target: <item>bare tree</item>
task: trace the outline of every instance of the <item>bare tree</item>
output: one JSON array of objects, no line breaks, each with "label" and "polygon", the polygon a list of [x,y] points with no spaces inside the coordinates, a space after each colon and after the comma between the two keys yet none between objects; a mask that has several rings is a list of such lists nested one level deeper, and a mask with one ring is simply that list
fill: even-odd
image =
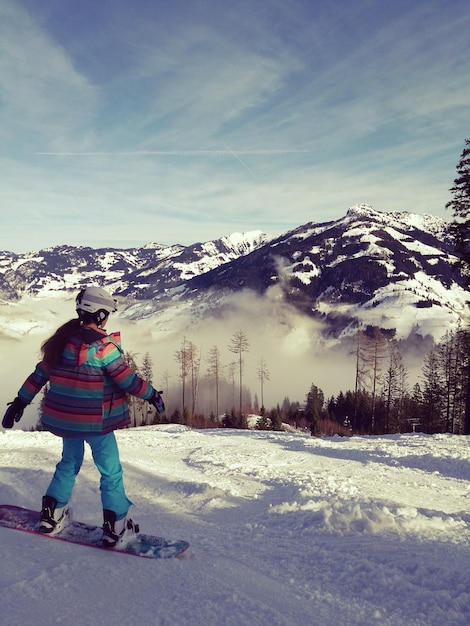
[{"label": "bare tree", "polygon": [[361,390],[365,389],[365,381],[366,373],[364,368],[365,354],[366,349],[365,347],[368,342],[367,336],[362,328],[357,330],[356,337],[355,357],[356,365],[355,386],[355,390],[356,394]]},{"label": "bare tree", "polygon": [[209,376],[213,378],[215,385],[215,393],[216,415],[218,418],[219,414],[219,382],[221,370],[220,353],[219,348],[215,345],[209,350],[208,359],[209,366],[208,371]]},{"label": "bare tree", "polygon": [[228,378],[230,382],[232,389],[232,407],[236,406],[235,405],[235,379],[236,363],[233,361],[226,366],[227,370]]},{"label": "bare tree", "polygon": [[169,400],[169,383],[170,375],[168,371],[169,370],[165,370],[162,376],[162,380],[164,391],[165,397],[164,395],[165,403]]},{"label": "bare tree", "polygon": [[382,361],[385,359],[387,350],[387,341],[377,326],[374,330],[372,347],[373,345],[372,356],[372,432],[374,431],[375,425],[375,416],[376,408],[377,390],[382,371]]},{"label": "bare tree", "polygon": [[185,396],[186,386],[186,381],[188,376],[189,368],[189,359],[187,345],[187,341],[186,337],[183,337],[181,345],[180,350],[175,352],[175,359],[179,365],[180,371],[179,376],[182,382],[182,414],[185,415],[186,405],[186,400]]},{"label": "bare tree", "polygon": [[[135,427],[145,424],[144,410],[145,410],[146,401],[130,394],[127,394],[127,399],[129,407],[129,413],[132,425]],[[125,352],[123,357],[127,365],[140,376],[142,375],[136,361],[136,355],[131,352]]]},{"label": "bare tree", "polygon": [[[357,372],[361,372],[361,384],[364,391],[367,384],[371,397],[371,432],[374,432],[376,417],[376,404],[380,379],[382,372],[382,363],[387,353],[387,339],[378,327],[373,327],[372,337],[368,333],[364,333],[360,336],[361,342],[360,350],[358,347],[357,360]],[[358,375],[356,375],[356,382],[358,379]]]},{"label": "bare tree", "polygon": [[182,383],[183,416],[187,415],[186,400],[186,384],[188,376],[190,376],[191,386],[191,409],[187,422],[190,427],[195,413],[196,406],[198,385],[199,381],[199,372],[201,357],[201,353],[198,354],[197,348],[194,343],[183,337],[180,350],[175,353],[175,358],[180,367],[180,376]]},{"label": "bare tree", "polygon": [[233,334],[231,342],[229,346],[229,350],[233,353],[238,355],[239,373],[239,404],[240,416],[243,412],[242,383],[243,365],[243,361],[242,357],[243,353],[249,351],[249,343],[246,334],[242,330],[238,330]]},{"label": "bare tree", "polygon": [[[142,377],[148,382],[152,383],[153,375],[153,364],[149,352],[146,352],[143,358],[141,371],[142,373]],[[155,408],[148,404],[143,408],[142,415],[142,425],[151,423],[155,423],[155,419],[157,415],[157,412]]]},{"label": "bare tree", "polygon": [[264,408],[264,382],[270,380],[270,373],[268,369],[267,370],[267,365],[265,360],[262,356],[258,364],[258,368],[257,372],[258,376],[258,380],[260,381],[261,395],[261,407]]},{"label": "bare tree", "polygon": [[406,392],[406,380],[407,374],[403,359],[398,347],[397,340],[393,339],[388,342],[388,365],[383,377],[383,392],[385,408],[385,432],[388,433],[399,430],[400,418],[400,407],[404,396]]},{"label": "bare tree", "polygon": [[191,413],[191,423],[195,413],[196,407],[200,365],[202,354],[202,347],[198,353],[197,348],[193,342],[189,342],[187,348],[188,360],[191,377],[191,392],[192,396]]}]

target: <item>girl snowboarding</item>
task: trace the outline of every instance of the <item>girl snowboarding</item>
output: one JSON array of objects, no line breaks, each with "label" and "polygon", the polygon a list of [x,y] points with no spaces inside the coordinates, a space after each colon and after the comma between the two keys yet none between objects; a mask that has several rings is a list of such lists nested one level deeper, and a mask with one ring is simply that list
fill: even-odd
[{"label": "girl snowboarding", "polygon": [[23,411],[45,384],[49,384],[42,409],[42,424],[45,429],[61,437],[63,441],[62,457],[42,500],[40,532],[58,534],[67,522],[69,511],[67,506],[84,457],[85,442],[90,446],[94,462],[101,475],[100,489],[103,512],[103,546],[110,547],[125,543],[139,531],[138,527],[127,515],[131,503],[125,493],[119,456],[114,430],[129,425],[130,419],[126,393],[147,400],[160,414],[166,411],[160,393],[149,383],[140,378],[124,361],[119,332],[107,334],[104,329],[110,313],[116,311],[116,301],[103,288],[90,286],[80,291],[76,299],[77,317],[62,325],[41,347],[43,358],[19,390],[18,395],[8,408],[2,422],[3,428],[10,428],[21,418]]}]

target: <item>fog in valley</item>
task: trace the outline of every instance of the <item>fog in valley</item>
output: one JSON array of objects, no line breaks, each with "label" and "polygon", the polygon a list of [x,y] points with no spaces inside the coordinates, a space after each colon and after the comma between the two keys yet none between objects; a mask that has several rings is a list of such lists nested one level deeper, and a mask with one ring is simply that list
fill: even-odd
[{"label": "fog in valley", "polygon": [[[200,358],[199,379],[203,383],[209,368],[209,352],[215,345],[220,353],[221,375],[226,381],[221,387],[219,414],[239,405],[238,384],[239,380],[238,355],[229,350],[233,334],[240,330],[245,334],[250,348],[242,354],[244,399],[261,404],[261,387],[258,372],[262,359],[269,376],[263,383],[264,406],[268,409],[282,403],[285,398],[303,403],[312,383],[324,391],[325,398],[355,387],[355,358],[353,348],[329,349],[321,339],[322,324],[303,315],[284,302],[278,290],[272,287],[263,298],[249,291],[230,296],[217,311],[207,312],[199,304],[185,302],[158,309],[142,319],[128,319],[136,315],[136,308],[144,309],[145,303],[137,301],[129,309],[121,301],[118,312],[109,317],[107,331],[120,331],[124,350],[132,355],[140,367],[147,352],[151,359],[155,386],[165,391],[165,400],[170,410],[181,403],[181,388],[180,367],[175,357],[176,352],[181,349],[183,340],[193,343]],[[16,396],[19,387],[40,358],[40,345],[60,325],[74,316],[74,297],[61,293],[56,293],[46,298],[26,298],[16,303],[0,304],[0,372],[2,383],[0,391],[1,408]],[[20,425],[25,429],[37,422],[40,396],[26,410]],[[210,381],[201,385],[195,412],[208,411],[207,391],[212,389]],[[190,404],[191,381],[187,385],[186,405]],[[231,375],[230,364],[235,362]],[[155,304],[149,303],[150,311]]]}]

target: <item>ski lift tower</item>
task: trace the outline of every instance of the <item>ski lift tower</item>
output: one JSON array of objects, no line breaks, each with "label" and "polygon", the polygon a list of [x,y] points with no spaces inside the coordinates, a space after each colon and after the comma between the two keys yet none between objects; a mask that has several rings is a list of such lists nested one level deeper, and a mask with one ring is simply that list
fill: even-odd
[{"label": "ski lift tower", "polygon": [[408,418],[407,420],[410,424],[412,427],[412,432],[415,433],[416,431],[416,427],[420,425],[420,418],[419,418],[413,417],[415,418]]}]

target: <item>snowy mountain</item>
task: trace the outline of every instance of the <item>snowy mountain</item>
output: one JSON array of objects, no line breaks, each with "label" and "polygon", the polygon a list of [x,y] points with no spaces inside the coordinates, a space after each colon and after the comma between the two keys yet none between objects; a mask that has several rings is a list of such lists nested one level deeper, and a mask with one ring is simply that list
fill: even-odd
[{"label": "snowy mountain", "polygon": [[324,223],[308,223],[263,244],[247,254],[195,276],[164,292],[155,292],[153,303],[135,303],[128,313],[133,319],[156,314],[179,303],[191,309],[192,317],[223,319],[233,308],[236,300],[250,293],[252,298],[263,298],[267,303],[265,310],[280,324],[290,324],[284,313],[286,306],[321,324],[323,339],[330,345],[349,339],[360,325],[378,326],[396,333],[397,338],[428,337],[436,340],[466,317],[468,296],[460,276],[452,269],[455,259],[448,223],[434,216],[405,213],[384,213],[376,211],[367,205],[358,205],[351,208],[342,219]]},{"label": "snowy mountain", "polygon": [[213,241],[185,246],[179,245],[167,246],[151,243],[141,248],[123,249],[108,248],[96,249],[84,247],[60,246],[20,255],[0,251],[0,299],[17,299],[25,295],[47,295],[52,292],[74,290],[91,283],[109,287],[113,292],[125,297],[150,298],[197,275],[251,252],[266,241],[267,237],[259,231],[242,234],[238,233]]},{"label": "snowy mountain", "polygon": [[271,240],[261,232],[239,233],[213,241],[185,246],[165,246],[155,243],[132,249],[98,249],[64,246],[21,255],[0,252],[0,298],[9,302],[33,295],[43,297],[73,291],[86,284],[93,283],[105,286],[118,296],[129,320],[157,316],[170,309],[190,311],[192,318],[223,318],[237,296],[249,293],[276,303],[277,310],[285,306],[322,323],[324,337],[331,341],[338,341],[354,333],[358,325],[374,325],[395,331],[400,339],[415,334],[437,338],[465,317],[467,296],[461,278],[452,268],[455,259],[448,223],[437,217],[400,212],[384,213],[364,204],[351,207],[343,218],[325,223],[308,223]]}]

